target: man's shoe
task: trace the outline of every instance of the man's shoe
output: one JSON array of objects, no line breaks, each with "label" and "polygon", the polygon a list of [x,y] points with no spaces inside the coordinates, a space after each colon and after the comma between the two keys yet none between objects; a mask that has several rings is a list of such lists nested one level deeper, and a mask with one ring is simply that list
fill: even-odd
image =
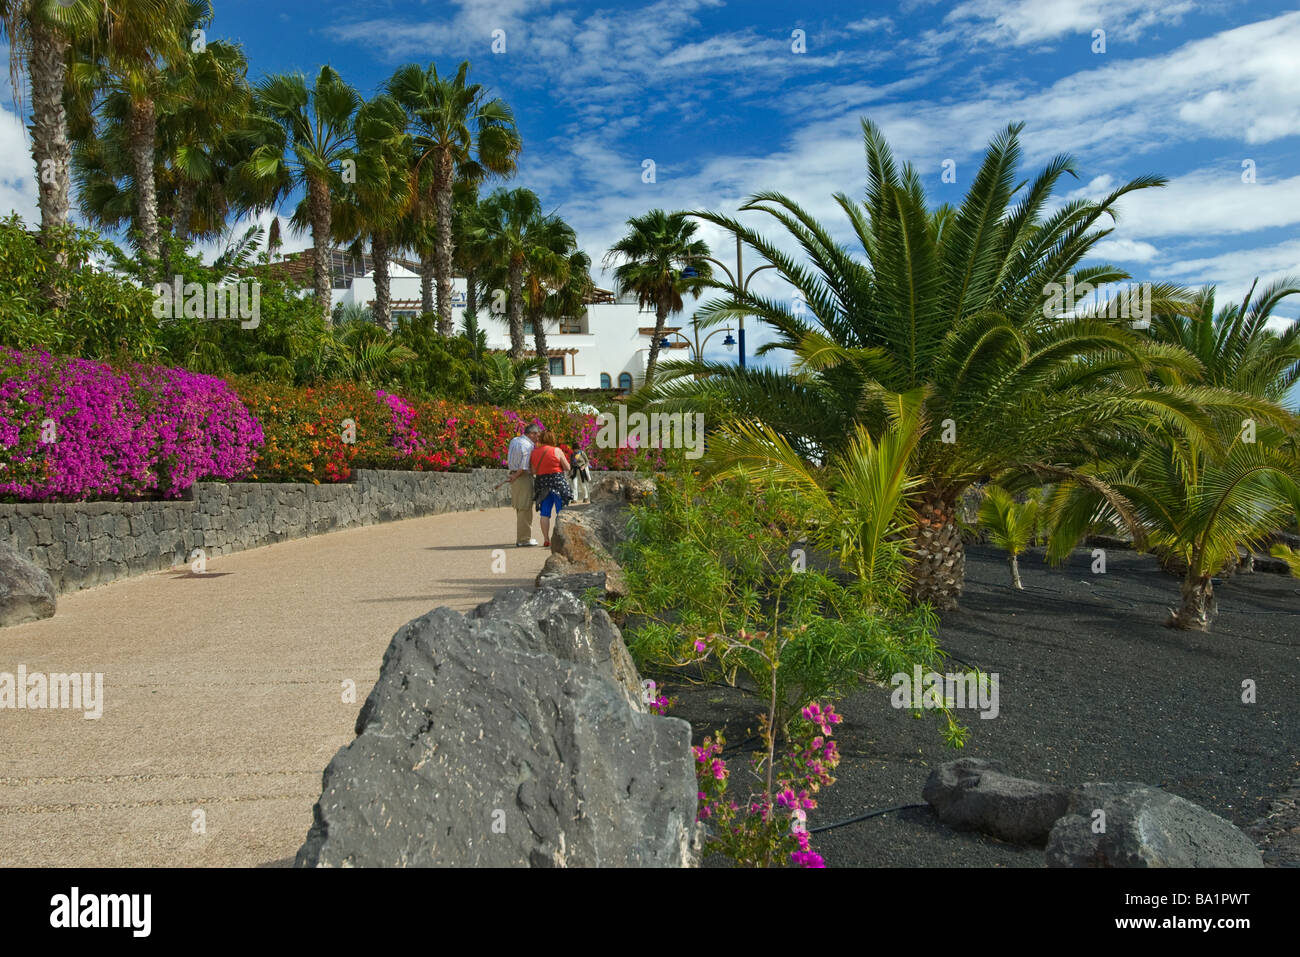
[{"label": "man's shoe", "polygon": [[539,544],[536,539],[530,539],[525,542],[516,542],[517,547],[529,547],[536,546]]}]

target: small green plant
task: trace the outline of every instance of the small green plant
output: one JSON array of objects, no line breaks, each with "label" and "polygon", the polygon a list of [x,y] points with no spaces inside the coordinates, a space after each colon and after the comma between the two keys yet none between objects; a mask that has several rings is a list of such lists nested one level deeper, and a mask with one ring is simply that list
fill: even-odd
[{"label": "small green plant", "polygon": [[978,518],[979,524],[987,531],[990,541],[997,547],[1007,552],[1013,588],[1023,590],[1018,561],[1018,557],[1031,545],[1038,541],[1040,521],[1040,498],[1036,495],[1030,495],[1024,503],[1017,503],[1011,493],[999,486],[989,484],[984,491],[984,497],[979,507]]},{"label": "small green plant", "polygon": [[[634,508],[624,557],[628,594],[615,602],[615,611],[627,617],[625,636],[640,669],[651,674],[687,668],[707,681],[725,681],[762,699],[776,729],[783,730],[802,707],[815,700],[834,700],[867,679],[887,680],[890,675],[910,672],[917,663],[927,670],[942,657],[934,638],[936,619],[929,609],[882,605],[880,588],[861,583],[854,575],[817,569],[810,561],[805,529],[812,518],[811,505],[797,494],[776,489],[756,491],[747,479],[727,478],[704,484],[689,470],[661,476],[654,501]],[[960,746],[966,732],[948,715],[948,740]]]}]

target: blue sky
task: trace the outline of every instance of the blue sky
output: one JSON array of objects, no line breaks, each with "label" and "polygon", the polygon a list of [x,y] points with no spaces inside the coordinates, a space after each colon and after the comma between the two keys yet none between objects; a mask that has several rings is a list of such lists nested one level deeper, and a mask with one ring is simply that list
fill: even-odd
[{"label": "blue sky", "polygon": [[[583,246],[598,263],[628,217],[654,207],[733,211],[746,195],[765,188],[786,192],[820,216],[846,243],[851,237],[831,194],[861,195],[864,182],[860,116],[880,123],[899,156],[920,168],[933,201],[959,201],[989,139],[1009,122],[1023,121],[1026,177],[1060,151],[1075,155],[1081,175],[1060,194],[1098,196],[1135,175],[1151,172],[1170,177],[1170,185],[1125,199],[1117,228],[1098,253],[1142,279],[1219,284],[1221,301],[1240,298],[1253,278],[1300,274],[1300,17],[1287,3],[1232,0],[1038,0],[874,3],[669,0],[642,4],[555,0],[327,3],[217,0],[213,35],[242,42],[253,74],[299,70],[311,74],[327,61],[368,96],[403,62],[435,63],[448,73],[469,58],[472,76],[511,103],[526,146],[514,184],[531,188],[575,226]],[[30,216],[36,207],[29,155],[11,105],[0,127],[0,204]],[[725,262],[734,258],[734,246],[710,227],[702,232]],[[754,281],[768,294],[786,295],[770,270]],[[955,163],[956,184],[940,181],[945,159]],[[655,162],[655,183],[641,179],[646,159]],[[504,31],[505,53],[491,52],[496,30]],[[1094,30],[1105,30],[1105,52],[1094,52]],[[803,30],[806,52],[795,52],[792,33]],[[1242,182],[1245,160],[1253,162],[1254,183]],[[1300,301],[1280,310],[1290,320],[1300,315]]]}]

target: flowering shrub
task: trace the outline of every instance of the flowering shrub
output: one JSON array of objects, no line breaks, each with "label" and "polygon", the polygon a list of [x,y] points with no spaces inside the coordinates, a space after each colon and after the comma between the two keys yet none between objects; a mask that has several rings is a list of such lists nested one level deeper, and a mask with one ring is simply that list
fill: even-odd
[{"label": "flowering shrub", "polygon": [[116,369],[106,363],[0,348],[0,496],[25,501],[69,501],[108,497],[177,497],[202,478],[232,479],[248,474],[263,438],[262,429],[224,380],[179,369],[131,364]]},{"label": "flowering shrub", "polygon": [[766,750],[753,759],[753,777],[763,786],[741,804],[728,795],[732,773],[722,755],[726,743],[721,731],[694,747],[699,805],[696,817],[711,828],[706,849],[724,854],[740,866],[766,867],[788,863],[805,868],[825,867],[822,857],[811,849],[806,813],[818,806],[813,795],[836,780],[831,774],[841,760],[831,734],[841,719],[832,707],[813,702],[802,709],[800,718],[792,722],[789,751],[775,757],[773,729],[765,714],[760,717]]}]

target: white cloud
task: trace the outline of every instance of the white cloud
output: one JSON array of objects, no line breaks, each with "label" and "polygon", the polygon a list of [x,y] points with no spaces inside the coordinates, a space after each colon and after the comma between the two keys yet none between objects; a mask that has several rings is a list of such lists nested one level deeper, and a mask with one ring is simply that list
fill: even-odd
[{"label": "white cloud", "polygon": [[988,42],[1009,42],[1020,47],[1056,39],[1067,34],[1092,34],[1093,29],[1104,28],[1108,39],[1135,40],[1156,24],[1176,24],[1198,5],[1192,2],[1162,2],[1158,0],[1009,0],[968,0],[957,5],[946,17],[946,22],[970,29],[978,39]]},{"label": "white cloud", "polygon": [[1156,247],[1148,243],[1129,239],[1108,239],[1100,242],[1091,249],[1090,258],[1118,263],[1133,262],[1149,262],[1160,255]]}]

